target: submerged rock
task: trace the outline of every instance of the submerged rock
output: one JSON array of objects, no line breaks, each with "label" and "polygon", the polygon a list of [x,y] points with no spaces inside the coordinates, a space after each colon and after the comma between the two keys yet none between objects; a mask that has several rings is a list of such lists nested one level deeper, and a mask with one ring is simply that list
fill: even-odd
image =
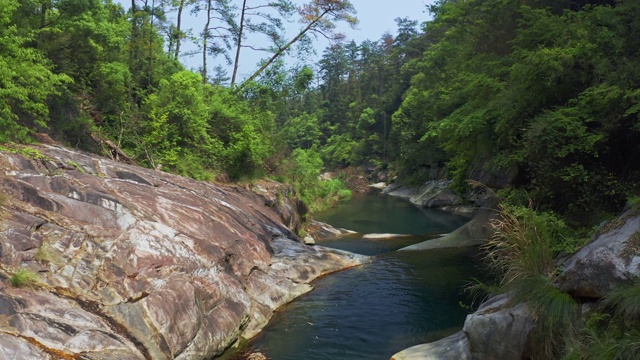
[{"label": "submerged rock", "polygon": [[[290,191],[282,184],[261,182],[262,194],[237,186],[222,186],[128,165],[54,146],[37,147],[40,154],[35,159],[8,152],[0,152],[0,192],[9,197],[0,211],[0,358],[40,359],[81,357],[85,359],[209,359],[221,353],[240,338],[253,336],[267,323],[275,309],[311,289],[309,282],[318,276],[365,262],[366,257],[321,247],[304,245],[292,230],[300,226],[300,203],[285,196]],[[38,274],[38,283],[28,288],[9,287],[9,277],[22,266]]]},{"label": "submerged rock", "polygon": [[405,234],[401,234],[381,233],[374,233],[370,234],[366,234],[362,236],[362,239],[385,239],[385,240],[401,238],[414,236],[415,235]]}]

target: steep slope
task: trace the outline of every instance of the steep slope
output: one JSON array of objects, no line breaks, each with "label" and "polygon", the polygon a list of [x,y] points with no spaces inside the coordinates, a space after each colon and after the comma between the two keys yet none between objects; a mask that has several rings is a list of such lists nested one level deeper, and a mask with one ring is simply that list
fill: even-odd
[{"label": "steep slope", "polygon": [[[305,246],[283,222],[292,227],[299,226],[298,203],[285,196],[291,191],[284,185],[266,182],[254,186],[259,193],[236,186],[220,186],[124,164],[55,146],[46,145],[34,148],[0,151],[0,190],[4,198],[0,213],[0,358],[49,359],[174,359],[204,359],[219,354],[241,337],[254,336],[266,323],[275,309],[311,289],[309,282],[320,275],[359,264],[367,258],[320,247]],[[37,274],[37,281],[28,287],[11,287],[11,278],[23,268]]]}]

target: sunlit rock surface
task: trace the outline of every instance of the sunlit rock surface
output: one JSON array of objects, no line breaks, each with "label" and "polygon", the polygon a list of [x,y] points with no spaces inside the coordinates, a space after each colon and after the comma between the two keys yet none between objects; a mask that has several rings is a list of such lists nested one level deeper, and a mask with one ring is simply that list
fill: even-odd
[{"label": "sunlit rock surface", "polygon": [[[311,289],[309,282],[320,275],[360,264],[367,258],[347,253],[303,244],[294,233],[300,226],[301,204],[290,197],[291,189],[281,184],[264,182],[253,185],[252,189],[199,182],[165,173],[124,164],[55,146],[37,147],[42,156],[0,152],[0,191],[7,198],[0,214],[0,358],[31,359],[83,358],[90,359],[205,359],[221,353],[242,336],[249,337],[256,334],[267,322],[275,309]],[[10,276],[23,267],[38,274],[38,282],[32,287],[15,288],[11,286]]]}]

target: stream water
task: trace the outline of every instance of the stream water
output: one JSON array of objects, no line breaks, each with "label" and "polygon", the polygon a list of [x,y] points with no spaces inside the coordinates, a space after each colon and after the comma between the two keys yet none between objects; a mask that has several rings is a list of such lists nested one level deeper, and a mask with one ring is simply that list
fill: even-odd
[{"label": "stream water", "polygon": [[407,347],[441,338],[459,329],[468,311],[459,304],[466,300],[460,289],[478,272],[473,249],[466,249],[396,252],[399,248],[427,239],[435,234],[448,232],[463,224],[464,219],[439,212],[420,209],[404,200],[376,194],[356,198],[316,217],[337,227],[342,227],[363,233],[390,233],[415,235],[382,240],[365,240],[359,235],[319,241],[319,245],[342,249],[376,257],[372,263],[323,277],[313,283],[315,290],[299,298],[279,311],[265,330],[248,345],[248,351],[260,351],[273,360],[327,359],[338,360],[387,360],[395,353]]}]

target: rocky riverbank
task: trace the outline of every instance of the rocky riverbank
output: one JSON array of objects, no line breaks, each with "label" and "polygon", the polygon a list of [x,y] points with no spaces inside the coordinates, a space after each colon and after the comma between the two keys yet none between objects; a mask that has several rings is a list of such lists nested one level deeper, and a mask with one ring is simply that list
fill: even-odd
[{"label": "rocky riverbank", "polygon": [[[587,318],[599,300],[605,298],[621,286],[633,284],[640,275],[640,210],[636,208],[627,211],[617,218],[602,226],[591,242],[569,257],[558,263],[558,274],[554,284],[558,289],[575,297],[581,304],[583,318]],[[535,325],[535,316],[526,302],[515,304],[504,294],[489,299],[474,313],[467,316],[463,330],[449,337],[433,343],[418,345],[395,354],[391,360],[464,359],[487,359],[518,360],[531,357],[527,352],[530,347],[530,334]]]},{"label": "rocky riverbank", "polygon": [[[0,274],[0,358],[31,359],[209,359],[222,352],[241,338],[255,335],[269,320],[274,310],[311,289],[309,282],[319,276],[368,261],[365,257],[320,247],[304,245],[296,234],[304,211],[300,203],[291,197],[291,189],[281,184],[265,182],[243,187],[215,185],[121,163],[55,146],[45,146],[0,151]],[[16,281],[26,273],[31,281]]]}]

